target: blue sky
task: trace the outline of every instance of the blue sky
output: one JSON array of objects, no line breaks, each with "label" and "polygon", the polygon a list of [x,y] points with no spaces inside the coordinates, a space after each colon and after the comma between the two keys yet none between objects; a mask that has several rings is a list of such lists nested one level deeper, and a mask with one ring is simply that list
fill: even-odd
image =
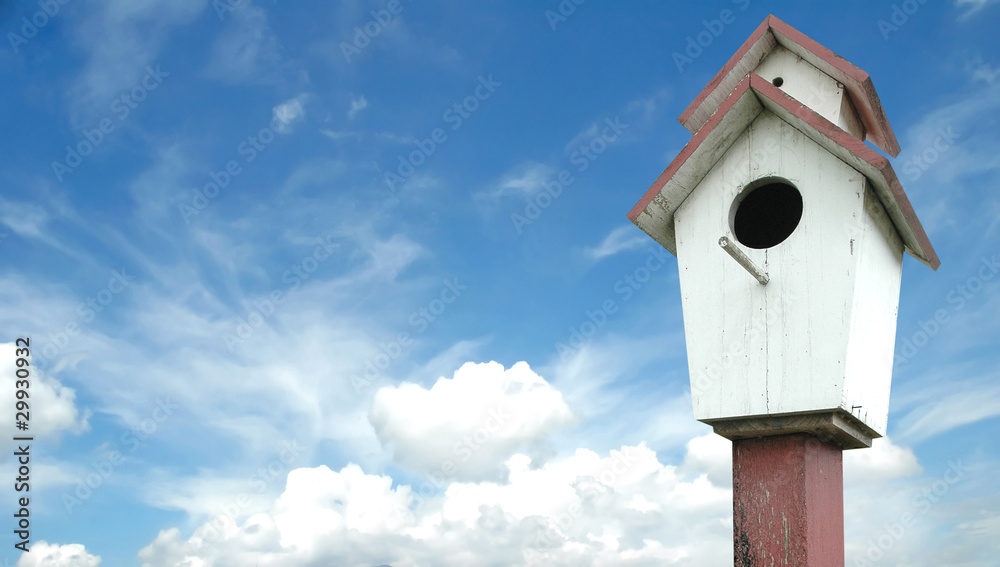
[{"label": "blue sky", "polygon": [[[888,437],[845,456],[847,564],[992,566],[1000,539],[1000,493],[996,488],[1000,402],[996,351],[1000,303],[997,283],[1000,72],[999,6],[992,0],[820,3],[754,1],[601,3],[597,2],[307,2],[172,0],[2,3],[0,183],[0,311],[5,385],[0,416],[13,423],[15,338],[30,336],[34,363],[31,528],[33,551],[21,557],[7,528],[0,557],[8,565],[292,565],[461,565],[478,564],[707,565],[731,561],[730,445],[692,418],[676,262],[624,216],[691,136],[675,118],[770,12],[870,73],[903,150],[892,162],[943,264],[936,273],[909,257],[904,260]],[[732,15],[702,52],[679,69],[674,56],[727,9]],[[580,489],[598,494],[594,510],[580,512]],[[578,151],[605,132],[599,154]],[[12,484],[4,482],[4,510],[14,507]],[[1,473],[15,478],[14,458],[6,458]]]}]

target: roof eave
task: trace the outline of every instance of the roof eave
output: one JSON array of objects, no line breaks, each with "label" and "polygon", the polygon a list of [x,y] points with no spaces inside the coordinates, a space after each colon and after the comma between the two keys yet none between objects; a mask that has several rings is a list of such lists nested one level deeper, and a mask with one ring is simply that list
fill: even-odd
[{"label": "roof eave", "polygon": [[899,146],[869,75],[865,72],[773,15],[769,15],[751,35],[680,116],[678,120],[693,134],[705,124],[719,102],[778,45],[783,46],[843,84],[865,127],[867,139],[873,144],[895,158],[900,152]]},{"label": "roof eave", "polygon": [[671,252],[676,254],[673,232],[673,214],[725,151],[731,146],[733,140],[765,109],[770,110],[842,160],[864,173],[871,182],[909,253],[918,260],[936,270],[940,262],[895,173],[887,159],[850,134],[752,72],[740,82],[709,119],[658,178],[628,214],[629,219]]}]

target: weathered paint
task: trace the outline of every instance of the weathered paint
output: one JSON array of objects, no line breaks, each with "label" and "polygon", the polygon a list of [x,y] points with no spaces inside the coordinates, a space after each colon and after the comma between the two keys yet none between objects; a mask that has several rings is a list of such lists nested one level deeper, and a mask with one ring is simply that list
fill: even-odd
[{"label": "weathered paint", "polygon": [[806,433],[824,439],[845,449],[870,448],[873,440],[870,429],[842,409],[828,412],[811,412],[798,414],[758,416],[750,418],[742,417],[729,420],[712,421],[712,425],[715,433],[730,440],[735,440],[796,433]]},{"label": "weathered paint", "polygon": [[805,60],[779,45],[752,71],[765,80],[774,84],[779,77],[782,84],[775,86],[853,136],[860,140],[865,139],[865,129],[844,86]]},{"label": "weathered paint", "polygon": [[892,221],[893,226],[902,238],[908,253],[935,271],[940,266],[940,262],[919,220],[888,159],[770,84],[771,83],[751,76],[750,87],[760,95],[760,101],[765,108],[787,121],[836,156],[864,174],[871,184]]},{"label": "weathered paint", "polygon": [[676,254],[673,221],[674,212],[738,135],[765,109],[779,116],[829,152],[858,170],[869,180],[905,245],[905,250],[918,260],[936,270],[940,262],[888,159],[814,111],[755,74],[744,78],[705,125],[695,135],[651,186],[627,215],[630,220],[668,250]]},{"label": "weathered paint", "polygon": [[733,441],[733,481],[734,563],[736,567],[843,567],[845,563],[842,452],[839,447],[821,441],[811,435],[795,434]]},{"label": "weathered paint", "polygon": [[673,217],[675,211],[732,143],[764,108],[757,97],[750,89],[751,76],[747,76],[722,104],[717,112],[703,128],[699,130],[656,180],[627,215],[637,226],[672,253],[676,254]]},{"label": "weathered paint", "polygon": [[779,46],[799,57],[843,85],[849,94],[859,120],[863,123],[866,139],[892,156],[897,156],[900,148],[868,74],[774,16],[769,15],[694,100],[678,119],[690,132],[695,133],[705,125],[734,87],[763,60]]},{"label": "weathered paint", "polygon": [[854,267],[854,292],[850,309],[851,317],[844,371],[843,408],[882,434],[886,432],[902,268],[903,246],[886,213],[868,182],[865,186],[863,211],[852,219],[850,253],[858,260]]},{"label": "weathered paint", "polygon": [[[766,109],[737,137],[673,215],[694,416],[705,423],[744,417],[838,411],[853,415],[875,437],[885,434],[903,246],[895,232],[879,226],[886,216],[862,174]],[[746,275],[745,269],[718,248],[719,234],[738,242],[732,230],[732,209],[745,187],[761,179],[784,179],[799,190],[803,209],[797,228],[782,242],[767,249],[743,249],[745,256],[769,275],[766,287]]]},{"label": "weathered paint", "polygon": [[768,274],[753,263],[745,253],[740,250],[726,235],[719,238],[719,246],[725,251],[743,268],[762,285],[766,285],[769,280]]}]

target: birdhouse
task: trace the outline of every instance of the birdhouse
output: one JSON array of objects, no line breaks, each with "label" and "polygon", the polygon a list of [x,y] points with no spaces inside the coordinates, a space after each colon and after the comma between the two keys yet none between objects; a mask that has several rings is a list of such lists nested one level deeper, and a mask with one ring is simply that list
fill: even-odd
[{"label": "birdhouse", "polygon": [[894,158],[900,150],[868,74],[776,18],[768,17],[678,119],[694,136],[629,213],[630,220],[677,257],[694,415],[730,440],[806,431],[848,448],[866,447],[886,430],[903,252],[936,270],[940,263],[888,159],[864,143],[865,139]]}]

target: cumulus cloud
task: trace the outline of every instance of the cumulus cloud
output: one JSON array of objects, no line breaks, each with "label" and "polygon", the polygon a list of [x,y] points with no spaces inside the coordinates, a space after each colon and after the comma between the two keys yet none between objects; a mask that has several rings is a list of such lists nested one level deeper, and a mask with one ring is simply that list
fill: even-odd
[{"label": "cumulus cloud", "polygon": [[919,475],[923,470],[919,463],[915,454],[910,448],[897,445],[888,437],[875,439],[871,448],[862,450],[853,450],[844,452],[844,472],[845,484],[856,484]]},{"label": "cumulus cloud", "polygon": [[30,552],[22,554],[15,567],[41,567],[45,566],[72,567],[99,567],[101,563],[101,557],[88,553],[82,544],[50,544],[44,541],[35,542],[30,548]]},{"label": "cumulus cloud", "polygon": [[687,450],[682,470],[688,471],[695,474],[704,474],[716,486],[730,487],[732,480],[732,443],[727,439],[713,433],[692,438],[687,445]]},{"label": "cumulus cloud", "polygon": [[[844,484],[855,490],[867,485],[879,485],[893,479],[917,476],[924,471],[912,449],[895,444],[889,437],[874,440],[872,448],[866,449],[844,451],[843,456]],[[732,442],[714,433],[710,433],[692,439],[688,442],[686,454],[681,470],[694,475],[705,474],[714,485],[731,487],[732,473]]]},{"label": "cumulus cloud", "polygon": [[[293,469],[288,475],[283,493],[261,512],[246,516],[219,514],[187,535],[172,526],[138,553],[143,567],[192,566],[296,566],[333,564],[390,565],[397,567],[478,565],[488,556],[494,565],[659,565],[698,566],[724,563],[732,558],[731,443],[713,433],[689,439],[681,466],[667,465],[643,442],[601,454],[586,448],[543,461],[516,449],[545,438],[552,429],[574,420],[560,393],[522,362],[509,368],[495,363],[466,363],[450,378],[440,378],[429,388],[409,383],[377,391],[368,417],[382,443],[392,445],[398,462],[428,475],[428,480],[408,485],[350,463],[338,471],[325,466]],[[922,470],[912,450],[881,438],[872,448],[845,453],[845,513],[849,557],[863,557],[883,525],[894,530],[900,513],[907,510],[917,519],[883,557],[910,565],[930,527],[931,515],[912,501],[911,490],[935,481],[918,478]],[[481,430],[477,461],[456,464],[460,474],[435,476],[434,468],[449,460],[458,461],[453,439],[475,439]],[[979,533],[992,529],[988,517],[981,524],[968,524],[965,531]],[[500,428],[499,414],[510,414]],[[499,462],[501,474],[490,474]]]},{"label": "cumulus cloud", "polygon": [[440,378],[430,389],[411,383],[382,388],[375,394],[369,418],[381,443],[392,446],[395,458],[401,465],[420,473],[438,473],[461,480],[495,478],[502,470],[501,464],[516,451],[526,448],[537,449],[547,434],[572,422],[573,417],[561,394],[522,361],[505,370],[499,362],[481,363],[466,363],[456,371],[453,378]]},{"label": "cumulus cloud", "polygon": [[[30,427],[30,433],[37,437],[50,436],[65,431],[80,433],[89,429],[88,420],[91,412],[78,410],[75,402],[76,394],[73,389],[65,386],[58,380],[48,376],[29,364],[28,368]],[[0,392],[0,419],[4,423],[13,423],[15,419],[16,388],[17,374],[17,346],[13,343],[2,343],[0,347],[0,381],[4,384]],[[13,443],[8,437],[0,443],[0,448],[5,452]]]},{"label": "cumulus cloud", "polygon": [[685,481],[675,467],[662,464],[651,450],[643,445],[623,447],[603,457],[585,448],[562,460],[537,467],[527,455],[518,454],[507,460],[508,481],[455,483],[426,502],[408,485],[393,487],[390,477],[366,474],[354,464],[336,472],[324,466],[298,469],[289,474],[286,488],[268,513],[253,515],[240,525],[223,515],[200,527],[185,541],[176,528],[165,530],[139,554],[143,567],[186,565],[234,566],[239,565],[390,564],[396,567],[423,565],[461,566],[479,564],[488,556],[495,565],[647,565],[668,563],[687,566],[722,564],[731,559],[730,492],[702,477]]}]

